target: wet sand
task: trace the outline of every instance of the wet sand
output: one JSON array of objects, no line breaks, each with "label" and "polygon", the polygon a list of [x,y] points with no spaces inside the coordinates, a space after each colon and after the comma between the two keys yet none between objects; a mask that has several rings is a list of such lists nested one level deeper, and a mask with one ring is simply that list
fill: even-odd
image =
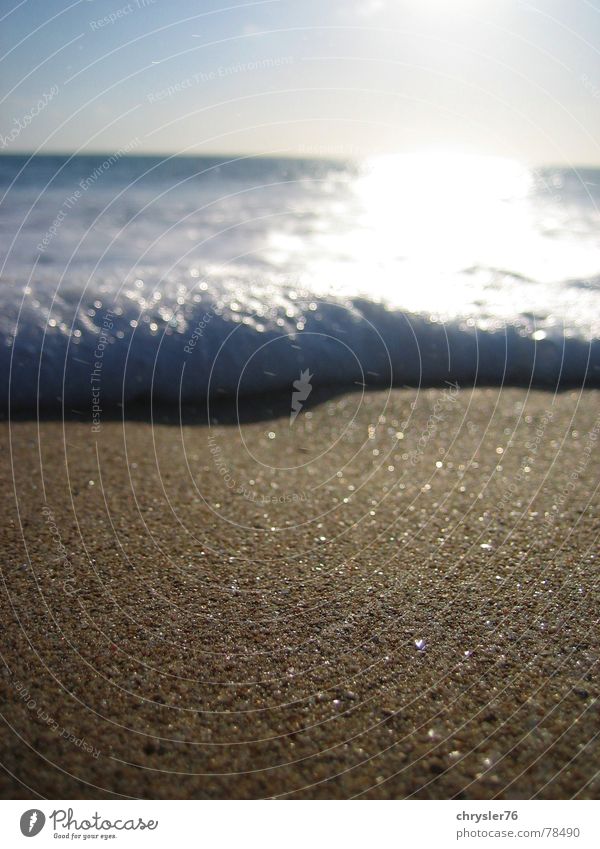
[{"label": "wet sand", "polygon": [[600,393],[568,391],[559,395],[515,389],[445,389],[313,395],[290,427],[289,398],[247,402],[238,427],[236,410],[214,406],[210,428],[203,413],[163,414],[103,418],[96,434],[83,413],[61,420],[2,422],[2,717],[0,789],[3,797],[294,798],[598,798],[598,513]]}]

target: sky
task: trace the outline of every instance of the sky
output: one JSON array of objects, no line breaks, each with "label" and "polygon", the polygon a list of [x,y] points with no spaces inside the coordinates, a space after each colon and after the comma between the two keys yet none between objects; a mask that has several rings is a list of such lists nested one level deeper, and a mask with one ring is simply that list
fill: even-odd
[{"label": "sky", "polygon": [[438,151],[504,156],[533,164],[600,165],[600,0],[541,0],[537,3],[503,0],[267,0],[241,3],[229,0],[0,0],[0,146],[3,152],[112,152],[204,154],[217,153],[359,157],[368,155]]}]

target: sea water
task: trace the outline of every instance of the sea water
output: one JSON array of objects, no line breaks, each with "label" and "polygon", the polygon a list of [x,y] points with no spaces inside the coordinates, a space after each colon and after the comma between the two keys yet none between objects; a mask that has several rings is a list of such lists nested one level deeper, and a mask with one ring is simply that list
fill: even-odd
[{"label": "sea water", "polygon": [[148,399],[171,404],[194,402],[213,396],[288,390],[307,368],[313,385],[334,384],[369,386],[468,383],[543,385],[599,385],[600,375],[600,170],[526,167],[512,161],[474,156],[431,154],[380,157],[357,163],[256,157],[145,157],[110,154],[93,156],[0,156],[0,375],[2,406],[26,409],[56,405],[78,409]]}]

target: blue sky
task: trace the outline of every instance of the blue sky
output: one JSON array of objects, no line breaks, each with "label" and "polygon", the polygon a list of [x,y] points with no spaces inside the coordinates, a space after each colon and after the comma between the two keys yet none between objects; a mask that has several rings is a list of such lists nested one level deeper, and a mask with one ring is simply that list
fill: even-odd
[{"label": "blue sky", "polygon": [[[537,4],[512,0],[320,0],[267,0],[255,3],[178,0],[64,0],[1,0],[0,53],[1,77],[0,136],[5,139],[4,152],[111,151],[129,145],[138,152],[237,153],[344,155],[444,150],[510,156],[533,163],[600,164],[600,0],[542,0]],[[35,105],[51,90],[55,93],[41,110]]]}]

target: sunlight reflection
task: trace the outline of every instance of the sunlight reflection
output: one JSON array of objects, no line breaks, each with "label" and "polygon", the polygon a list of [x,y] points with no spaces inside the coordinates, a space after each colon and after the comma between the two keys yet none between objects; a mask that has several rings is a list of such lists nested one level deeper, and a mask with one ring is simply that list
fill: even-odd
[{"label": "sunlight reflection", "polygon": [[597,242],[594,232],[580,232],[571,225],[548,231],[548,223],[559,214],[571,215],[557,190],[540,191],[539,180],[528,167],[509,159],[448,153],[424,153],[408,155],[382,156],[366,161],[358,173],[334,171],[316,203],[314,194],[302,216],[294,219],[293,235],[280,225],[271,230],[266,257],[281,268],[292,269],[311,291],[347,295],[361,293],[405,308],[434,315],[485,314],[492,305],[494,315],[511,314],[517,296],[523,308],[533,312],[540,297],[539,284],[551,285],[572,275],[590,276],[597,267]]},{"label": "sunlight reflection", "polygon": [[384,248],[387,255],[418,259],[428,265],[450,270],[476,264],[479,252],[489,255],[509,231],[514,239],[521,228],[527,224],[528,208],[520,202],[527,197],[532,182],[530,172],[518,163],[507,159],[451,154],[420,154],[378,158],[369,162],[366,173],[357,183],[356,189],[364,204],[365,214],[364,223],[372,231],[380,249]]}]

